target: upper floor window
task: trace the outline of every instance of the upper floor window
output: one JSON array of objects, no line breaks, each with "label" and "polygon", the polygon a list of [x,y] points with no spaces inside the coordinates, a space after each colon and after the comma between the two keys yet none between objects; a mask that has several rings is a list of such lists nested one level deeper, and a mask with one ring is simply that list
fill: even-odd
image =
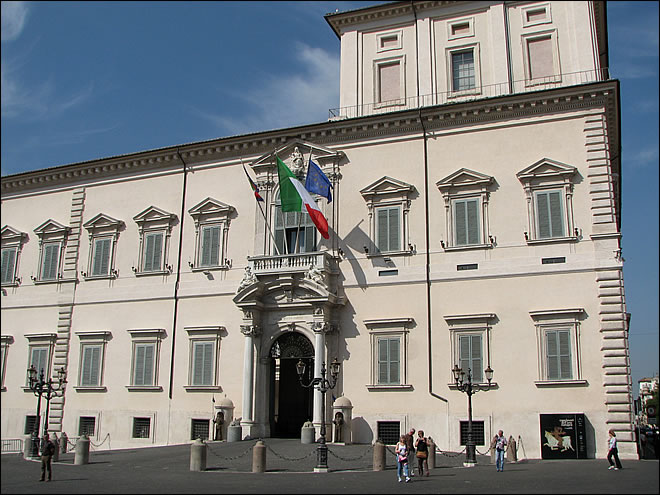
[{"label": "upper floor window", "polygon": [[190,347],[189,370],[189,374],[188,385],[183,388],[189,391],[210,391],[219,390],[218,379],[218,360],[220,348],[221,335],[225,332],[225,328],[221,326],[206,326],[204,327],[186,327],[185,329],[189,336]]},{"label": "upper floor window", "polygon": [[374,61],[374,100],[378,106],[400,105],[405,103],[405,56],[398,56]]},{"label": "upper floor window", "polygon": [[449,97],[459,97],[463,95],[471,95],[479,93],[481,84],[479,52],[479,43],[472,43],[467,45],[455,46],[448,47],[446,51],[447,75]]},{"label": "upper floor window", "polygon": [[154,206],[151,206],[133,218],[138,225],[140,237],[139,256],[137,267],[133,267],[134,272],[138,275],[159,274],[166,274],[171,273],[171,266],[167,264],[170,238],[172,228],[177,219],[176,215],[168,213]]},{"label": "upper floor window", "polygon": [[525,27],[552,22],[550,4],[534,5],[522,8],[521,10],[523,25]]},{"label": "upper floor window", "polygon": [[[56,337],[56,333],[40,333],[38,334],[26,334],[25,336],[28,341],[28,364],[27,368],[34,367],[37,371],[37,377],[43,372],[45,380],[50,377],[50,373],[52,361],[53,350]],[[26,374],[26,386],[29,386],[29,380]]]},{"label": "upper floor window", "polygon": [[71,228],[64,226],[53,220],[48,220],[34,230],[39,238],[40,251],[38,276],[34,282],[48,282],[57,281],[62,278],[62,260],[67,238]]},{"label": "upper floor window", "polygon": [[450,40],[467,37],[474,36],[474,18],[465,18],[463,19],[459,19],[447,22],[448,34],[448,40]]},{"label": "upper floor window", "polygon": [[107,343],[112,337],[110,332],[104,331],[87,331],[83,332],[75,332],[80,341],[79,369],[78,384],[74,389],[79,391],[83,390],[94,391],[105,391],[106,387],[103,384],[103,376],[105,352]]},{"label": "upper floor window", "polygon": [[364,323],[369,331],[372,351],[371,356],[371,377],[369,389],[374,390],[381,388],[409,388],[410,386],[407,382],[407,348],[409,330],[413,322],[413,318],[394,318],[390,319],[381,319],[365,320]]},{"label": "upper floor window", "polygon": [[525,75],[526,85],[535,85],[560,82],[561,79],[558,48],[556,36],[556,30],[539,33],[535,33],[522,36],[523,41],[525,68]]},{"label": "upper floor window", "polygon": [[443,316],[449,327],[451,343],[451,366],[456,365],[465,372],[470,369],[474,383],[484,383],[484,371],[490,364],[490,335],[493,321],[497,318],[495,314],[485,313],[483,314],[451,315]]},{"label": "upper floor window", "polygon": [[17,275],[18,273],[19,259],[23,244],[28,240],[28,235],[9,226],[5,225],[2,229],[1,234],[1,282],[2,286],[15,286],[20,284],[21,280]]},{"label": "upper floor window", "polygon": [[577,240],[578,231],[574,224],[572,200],[573,190],[573,179],[578,170],[574,167],[547,159],[543,159],[516,174],[524,187],[527,200],[528,229],[524,234],[527,242],[542,242],[562,240]]},{"label": "upper floor window", "polygon": [[391,32],[379,34],[376,36],[377,44],[377,52],[380,52],[398,49],[402,48],[402,31],[394,31],[396,32]]},{"label": "upper floor window", "polygon": [[83,225],[88,230],[90,243],[87,272],[83,272],[83,276],[87,278],[105,278],[118,276],[115,267],[115,260],[116,246],[119,232],[124,226],[124,222],[115,219],[107,215],[100,213]]},{"label": "upper floor window", "polygon": [[574,309],[565,309],[530,311],[530,315],[535,324],[538,350],[538,378],[536,382],[536,386],[587,383],[581,377],[580,340],[579,330],[581,321],[584,315],[584,311],[581,307]]},{"label": "upper floor window", "polygon": [[495,181],[493,177],[463,168],[436,183],[437,188],[442,192],[445,203],[445,240],[443,244],[445,250],[481,247],[492,247],[492,242],[489,227],[489,219],[488,212],[490,187]]},{"label": "upper floor window", "polygon": [[235,211],[233,207],[211,198],[208,198],[189,210],[190,215],[194,218],[196,233],[196,243],[195,260],[191,264],[193,270],[204,270],[227,267],[226,252],[227,235],[230,223],[230,216]]},{"label": "upper floor window", "polygon": [[364,246],[366,252],[370,255],[405,253],[411,252],[406,248],[409,244],[408,231],[408,215],[410,207],[410,197],[414,190],[414,186],[392,178],[385,176],[360,191],[367,204],[369,215],[369,232],[370,246]]},{"label": "upper floor window", "polygon": [[127,387],[129,391],[161,391],[162,387],[158,385],[158,379],[160,348],[161,342],[165,335],[164,329],[132,329],[128,331],[132,339],[132,361],[130,385]]},{"label": "upper floor window", "polygon": [[281,202],[278,194],[274,209],[275,215],[275,224],[274,228],[275,242],[279,253],[285,254],[313,252],[317,250],[317,230],[311,218],[307,212],[283,212],[281,208]]}]

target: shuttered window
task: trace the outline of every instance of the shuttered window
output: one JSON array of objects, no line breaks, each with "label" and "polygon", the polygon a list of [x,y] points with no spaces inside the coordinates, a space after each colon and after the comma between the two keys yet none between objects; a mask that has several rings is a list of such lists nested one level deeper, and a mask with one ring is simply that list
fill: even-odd
[{"label": "shuttered window", "polygon": [[14,246],[10,248],[3,248],[1,256],[1,283],[4,284],[9,283],[13,283],[15,275],[16,255],[17,250]]},{"label": "shuttered window", "polygon": [[529,65],[530,79],[548,78],[555,75],[553,56],[552,40],[550,36],[533,39],[528,40],[527,48],[528,48]]},{"label": "shuttered window", "polygon": [[43,245],[42,259],[41,280],[56,280],[58,276],[59,257],[60,247],[60,243],[47,243]]},{"label": "shuttered window", "polygon": [[220,265],[220,226],[206,226],[201,229],[200,263],[200,266],[208,267]]},{"label": "shuttered window", "polygon": [[80,381],[80,386],[100,386],[100,371],[101,361],[102,345],[98,344],[84,344],[81,350],[82,359]]},{"label": "shuttered window", "polygon": [[461,91],[475,88],[475,70],[474,53],[472,49],[452,53],[452,73],[453,91]]},{"label": "shuttered window", "polygon": [[472,375],[472,382],[479,383],[483,382],[483,370],[482,347],[482,339],[481,335],[461,335],[459,338],[459,355],[460,367],[465,373],[470,368]]},{"label": "shuttered window", "polygon": [[92,269],[91,275],[95,276],[109,275],[111,248],[112,240],[109,238],[100,238],[94,240],[94,247]]},{"label": "shuttered window", "polygon": [[161,231],[156,233],[146,233],[144,237],[143,268],[143,272],[158,271],[162,270],[161,259],[162,261],[163,239],[163,234]]},{"label": "shuttered window", "polygon": [[214,373],[214,341],[201,341],[193,343],[193,358],[192,381],[191,385],[214,385],[213,375]]},{"label": "shuttered window", "polygon": [[570,345],[570,330],[548,330],[545,332],[546,350],[546,359],[547,367],[546,371],[548,380],[564,380],[572,378],[571,354]]},{"label": "shuttered window", "polygon": [[537,226],[539,239],[564,237],[563,209],[562,204],[561,191],[539,191],[535,193],[536,199]]},{"label": "shuttered window", "polygon": [[454,211],[455,237],[455,245],[460,246],[478,244],[480,243],[480,237],[479,200],[475,198],[471,199],[457,200],[453,201]]},{"label": "shuttered window", "polygon": [[378,384],[384,385],[391,384],[400,384],[400,339],[397,337],[384,337],[378,339]]},{"label": "shuttered window", "polygon": [[43,370],[45,378],[47,378],[50,370],[48,365],[49,361],[49,346],[30,346],[30,365],[36,369],[38,378],[39,376],[42,370]]},{"label": "shuttered window", "polygon": [[400,206],[395,206],[391,207],[383,207],[377,209],[377,222],[376,226],[377,232],[377,247],[380,252],[397,251],[401,249],[400,212]]},{"label": "shuttered window", "polygon": [[154,343],[141,343],[139,344],[135,344],[134,351],[134,366],[133,385],[140,386],[149,386],[154,385],[154,362],[156,346]]}]

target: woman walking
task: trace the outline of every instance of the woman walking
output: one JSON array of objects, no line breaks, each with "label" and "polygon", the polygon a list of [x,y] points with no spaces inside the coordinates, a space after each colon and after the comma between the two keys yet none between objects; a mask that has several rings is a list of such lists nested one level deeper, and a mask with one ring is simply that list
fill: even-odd
[{"label": "woman walking", "polygon": [[[608,469],[613,470],[611,469],[618,470],[623,468],[619,459],[616,435],[613,429],[609,429],[609,447],[607,457],[608,461],[610,465]],[[611,461],[613,457],[615,462]]]},{"label": "woman walking", "polygon": [[397,456],[397,471],[398,481],[401,482],[402,480],[402,475],[404,475],[406,479],[406,482],[410,482],[408,459],[408,448],[407,448],[405,435],[401,435],[399,441],[396,445],[395,452]]}]

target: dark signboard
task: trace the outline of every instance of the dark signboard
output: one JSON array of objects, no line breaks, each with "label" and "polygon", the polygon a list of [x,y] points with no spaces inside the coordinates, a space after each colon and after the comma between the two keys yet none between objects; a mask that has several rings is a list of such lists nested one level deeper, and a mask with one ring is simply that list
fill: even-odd
[{"label": "dark signboard", "polygon": [[584,414],[576,413],[559,413],[557,414],[540,414],[540,423],[541,449],[542,459],[581,459],[586,458],[586,447],[585,418]]}]

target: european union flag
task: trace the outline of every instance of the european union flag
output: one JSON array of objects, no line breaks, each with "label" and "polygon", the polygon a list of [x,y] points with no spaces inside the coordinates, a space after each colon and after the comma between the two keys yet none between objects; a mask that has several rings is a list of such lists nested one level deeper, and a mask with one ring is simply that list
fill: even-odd
[{"label": "european union flag", "polygon": [[332,185],[329,179],[323,172],[319,166],[310,159],[309,162],[305,185],[305,189],[311,193],[315,193],[319,195],[327,198],[328,202],[332,201],[331,189]]}]

